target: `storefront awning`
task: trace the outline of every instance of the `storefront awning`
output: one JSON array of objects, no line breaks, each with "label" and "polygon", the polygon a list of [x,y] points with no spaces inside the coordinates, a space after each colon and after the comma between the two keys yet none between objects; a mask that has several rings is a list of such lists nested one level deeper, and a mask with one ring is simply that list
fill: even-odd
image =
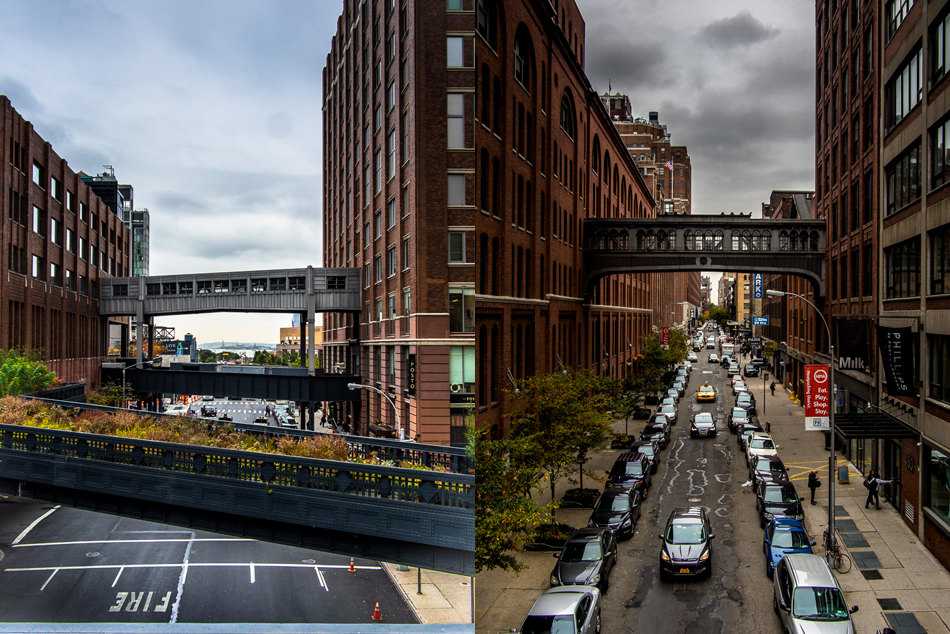
[{"label": "storefront awning", "polygon": [[835,414],[835,420],[836,434],[846,439],[872,438],[879,439],[917,438],[920,434],[917,430],[897,418],[881,412],[849,414]]}]

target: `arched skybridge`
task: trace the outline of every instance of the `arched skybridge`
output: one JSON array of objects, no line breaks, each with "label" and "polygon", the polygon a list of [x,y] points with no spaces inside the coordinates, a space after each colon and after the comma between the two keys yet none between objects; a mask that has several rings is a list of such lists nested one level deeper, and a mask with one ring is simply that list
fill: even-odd
[{"label": "arched skybridge", "polygon": [[821,219],[756,219],[743,215],[677,215],[643,219],[583,219],[584,291],[589,297],[595,284],[602,278],[613,274],[694,271],[731,271],[798,275],[810,281],[817,297],[825,296],[824,262],[827,245],[825,221]]}]

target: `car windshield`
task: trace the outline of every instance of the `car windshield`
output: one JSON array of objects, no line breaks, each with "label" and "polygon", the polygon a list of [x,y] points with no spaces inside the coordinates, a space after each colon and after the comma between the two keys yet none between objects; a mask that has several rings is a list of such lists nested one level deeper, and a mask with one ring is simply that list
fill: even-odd
[{"label": "car windshield", "polygon": [[613,471],[615,475],[643,475],[642,463],[636,461],[634,462],[626,462],[616,465]]},{"label": "car windshield", "polygon": [[694,420],[697,423],[702,423],[709,424],[713,423],[712,414],[707,412],[700,412],[695,415]]},{"label": "car windshield", "polygon": [[636,451],[646,456],[651,457],[655,455],[655,449],[653,445],[641,445],[636,448]]},{"label": "car windshield", "polygon": [[671,385],[675,388],[681,388],[685,387],[685,384],[684,383],[680,381],[676,381]]},{"label": "car windshield", "polygon": [[522,634],[575,634],[574,619],[573,615],[560,615],[556,616],[528,616],[525,620],[519,632]]},{"label": "car windshield", "polygon": [[767,470],[775,473],[780,473],[785,471],[784,465],[780,462],[772,461],[766,461],[768,466]]},{"label": "car windshield", "polygon": [[755,449],[773,449],[775,448],[772,440],[765,438],[753,438],[750,443],[750,448]]},{"label": "car windshield", "polygon": [[673,524],[668,527],[666,539],[667,543],[674,544],[699,544],[705,542],[705,533],[702,524],[696,523],[690,523],[688,524]]},{"label": "car windshield", "polygon": [[794,593],[792,603],[792,612],[795,617],[806,620],[845,620],[849,619],[849,613],[840,590],[836,588],[799,587]]},{"label": "car windshield", "polygon": [[748,419],[750,415],[748,413],[746,409],[740,408],[733,408],[732,415],[734,419],[742,418],[743,419]]},{"label": "car windshield", "polygon": [[602,553],[600,540],[595,538],[588,541],[569,541],[565,546],[559,559],[563,562],[568,563],[573,563],[587,561],[599,561],[602,557]]},{"label": "car windshield", "polygon": [[796,492],[792,489],[784,487],[767,487],[763,497],[766,502],[781,503],[793,504],[799,502]]},{"label": "car windshield", "polygon": [[710,393],[714,392],[714,388],[710,386],[702,386],[699,391],[703,393]]},{"label": "car windshield", "polygon": [[672,405],[661,405],[656,412],[666,414],[675,412],[675,407]]},{"label": "car windshield", "polygon": [[618,496],[602,497],[599,501],[595,510],[598,512],[620,512],[629,510],[630,504],[628,496],[624,495],[616,495]]},{"label": "car windshield", "polygon": [[803,531],[796,530],[790,531],[776,531],[773,537],[772,546],[776,548],[797,549],[806,549],[810,547],[810,543],[807,536]]},{"label": "car windshield", "polygon": [[750,403],[752,402],[752,398],[750,394],[748,393],[742,393],[736,398],[738,398],[737,402],[740,403]]}]

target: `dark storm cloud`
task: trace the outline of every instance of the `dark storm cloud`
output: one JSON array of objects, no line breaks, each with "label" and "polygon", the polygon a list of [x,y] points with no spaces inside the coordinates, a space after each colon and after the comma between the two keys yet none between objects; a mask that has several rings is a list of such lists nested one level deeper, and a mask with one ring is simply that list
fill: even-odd
[{"label": "dark storm cloud", "polygon": [[596,25],[593,29],[587,24],[587,40],[588,44],[586,66],[591,85],[596,91],[602,93],[608,89],[608,82],[615,88],[622,85],[626,90],[641,90],[654,86],[668,78],[668,70],[664,68],[668,57],[664,44],[658,41],[639,40],[632,37],[629,31],[624,31],[611,25]]},{"label": "dark storm cloud", "polygon": [[715,47],[728,48],[751,45],[775,37],[781,32],[777,29],[768,27],[754,17],[747,9],[732,17],[717,20],[704,27],[701,32],[702,38]]}]

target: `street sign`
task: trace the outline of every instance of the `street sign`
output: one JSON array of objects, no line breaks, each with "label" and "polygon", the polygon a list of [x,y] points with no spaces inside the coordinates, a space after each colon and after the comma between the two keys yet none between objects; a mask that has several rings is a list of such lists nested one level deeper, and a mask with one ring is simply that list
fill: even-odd
[{"label": "street sign", "polygon": [[804,402],[805,408],[806,430],[817,430],[821,431],[830,430],[830,404],[829,365],[805,365],[805,397]]},{"label": "street sign", "polygon": [[660,344],[662,348],[667,349],[669,348],[670,335],[669,332],[669,327],[662,327],[660,331]]},{"label": "street sign", "polygon": [[752,316],[752,323],[755,327],[755,325],[761,325],[765,326],[769,325],[769,316]]},{"label": "street sign", "polygon": [[767,342],[763,344],[765,355],[772,356],[775,352],[777,348],[776,342]]},{"label": "street sign", "polygon": [[763,295],[763,278],[762,274],[753,274],[753,295],[754,299],[762,299]]}]

